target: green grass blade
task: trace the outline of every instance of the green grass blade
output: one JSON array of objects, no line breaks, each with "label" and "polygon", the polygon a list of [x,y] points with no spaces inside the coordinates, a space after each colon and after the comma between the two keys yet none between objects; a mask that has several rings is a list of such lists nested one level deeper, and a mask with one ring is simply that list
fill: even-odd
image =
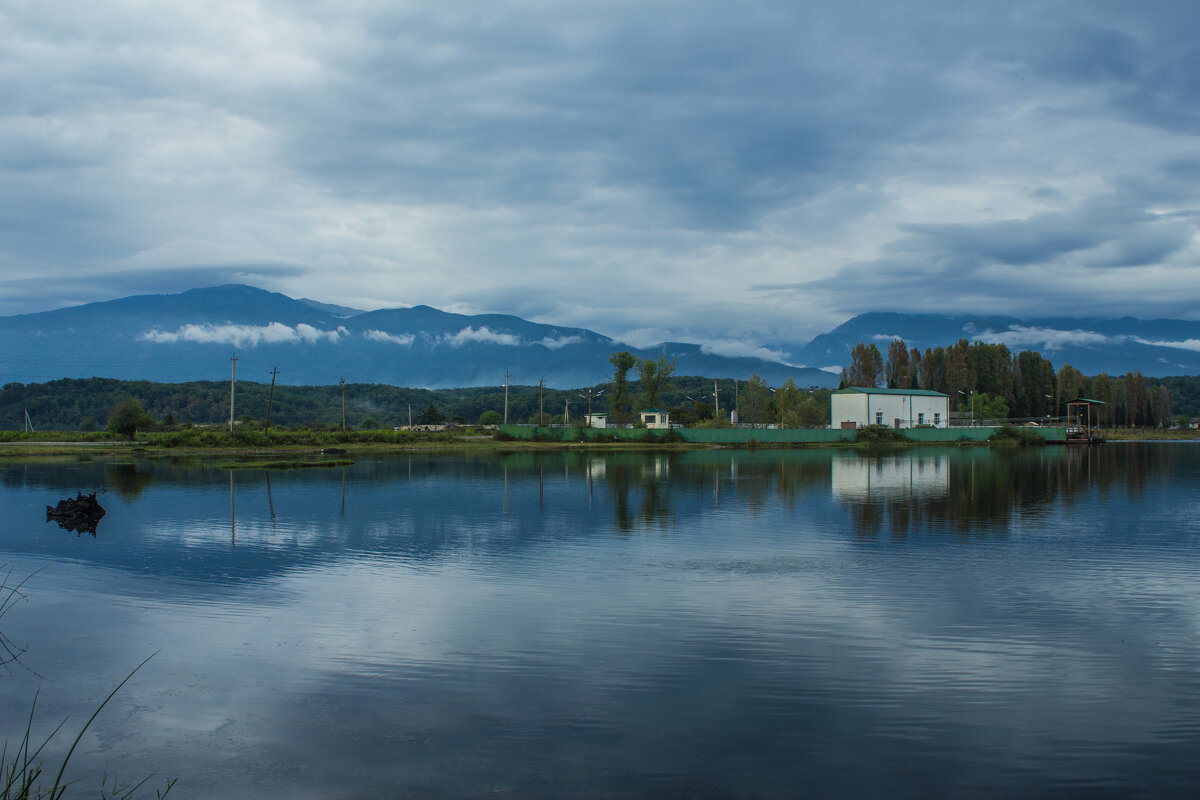
[{"label": "green grass blade", "polygon": [[112,691],[94,712],[76,737],[61,765],[48,797],[54,799],[60,797],[65,788],[60,790],[62,778],[68,763],[85,732],[103,709],[127,682],[147,663],[159,652],[155,651],[128,674]]}]

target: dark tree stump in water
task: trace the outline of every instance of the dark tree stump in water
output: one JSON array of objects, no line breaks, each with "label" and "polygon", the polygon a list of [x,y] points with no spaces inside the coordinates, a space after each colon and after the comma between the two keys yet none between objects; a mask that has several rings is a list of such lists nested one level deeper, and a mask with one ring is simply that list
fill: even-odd
[{"label": "dark tree stump in water", "polygon": [[68,498],[62,500],[54,507],[47,505],[46,516],[47,521],[54,520],[64,529],[80,533],[86,532],[95,535],[98,522],[106,513],[104,508],[98,503],[95,492],[85,497],[80,491],[76,499]]}]

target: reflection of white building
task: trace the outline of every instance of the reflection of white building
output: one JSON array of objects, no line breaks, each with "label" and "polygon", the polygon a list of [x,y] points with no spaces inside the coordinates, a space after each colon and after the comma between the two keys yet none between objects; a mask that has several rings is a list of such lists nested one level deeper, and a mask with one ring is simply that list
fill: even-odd
[{"label": "reflection of white building", "polygon": [[881,389],[862,387],[849,387],[831,393],[831,428],[858,428],[866,425],[877,424],[895,428],[908,428],[923,426],[943,428],[948,427],[949,413],[949,396],[942,393],[924,390]]},{"label": "reflection of white building", "polygon": [[836,457],[831,460],[831,478],[832,496],[841,499],[870,499],[919,497],[928,499],[947,496],[949,491],[949,453],[928,455],[864,456],[850,455]]},{"label": "reflection of white building", "polygon": [[655,455],[652,462],[647,462],[643,464],[642,473],[644,477],[650,477],[661,478],[669,476],[669,471],[670,463],[667,457],[660,455]]}]

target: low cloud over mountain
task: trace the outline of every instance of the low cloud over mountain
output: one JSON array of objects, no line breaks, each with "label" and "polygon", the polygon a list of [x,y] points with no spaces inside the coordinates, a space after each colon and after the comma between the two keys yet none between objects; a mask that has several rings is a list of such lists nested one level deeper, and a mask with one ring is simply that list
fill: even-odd
[{"label": "low cloud over mountain", "polygon": [[807,343],[793,343],[779,347],[792,363],[848,364],[850,349],[859,342],[875,342],[882,352],[893,338],[902,338],[909,347],[926,348],[953,344],[960,339],[1006,344],[1014,354],[1025,349],[1038,351],[1058,367],[1068,364],[1091,376],[1098,373],[1121,374],[1132,370],[1156,377],[1200,374],[1200,322],[1177,320],[1141,320],[1130,317],[1115,319],[1079,319],[1055,318],[1032,320],[992,316],[872,313],[857,316]]},{"label": "low cloud over mountain", "polygon": [[593,385],[611,376],[610,353],[626,348],[643,357],[678,359],[677,374],[748,378],[754,372],[777,384],[791,377],[803,386],[829,385],[837,377],[817,370],[792,367],[775,359],[718,353],[695,344],[669,343],[638,349],[590,330],[533,323],[512,315],[456,315],[425,306],[364,312],[295,299],[246,286],[230,285],[169,295],[146,295],[48,312],[0,318],[0,368],[10,380],[28,382],[63,377],[109,377],[173,382],[203,379],[227,379],[232,371],[231,359],[236,353],[238,376],[261,381],[277,366],[281,383],[326,385],[341,380],[436,388],[503,384],[506,374],[513,383],[533,384],[542,379],[554,387]]},{"label": "low cloud over mountain", "polygon": [[238,377],[262,381],[277,367],[281,383],[330,385],[340,380],[435,388],[499,385],[508,377],[513,384],[536,384],[540,378],[555,387],[588,386],[611,377],[610,353],[627,348],[641,357],[677,359],[677,375],[747,378],[756,373],[775,385],[791,378],[804,387],[834,385],[855,343],[876,342],[883,351],[892,338],[902,338],[911,347],[947,346],[961,339],[1006,344],[1012,351],[1037,350],[1059,367],[1068,363],[1087,374],[1137,372],[1157,377],[1200,373],[1200,323],[1176,320],[1024,319],[1004,317],[877,313],[860,315],[808,342],[767,343],[757,346],[664,342],[640,349],[587,329],[541,324],[509,315],[460,315],[425,306],[364,312],[303,301],[238,284],[165,295],[143,295],[36,314],[0,317],[0,381],[34,382],[64,377],[107,377],[173,382],[229,378],[236,353]]}]

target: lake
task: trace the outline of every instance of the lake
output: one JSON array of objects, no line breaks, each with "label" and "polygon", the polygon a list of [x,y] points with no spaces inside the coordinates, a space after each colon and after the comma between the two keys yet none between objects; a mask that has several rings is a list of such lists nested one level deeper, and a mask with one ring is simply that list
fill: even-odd
[{"label": "lake", "polygon": [[[18,740],[38,689],[35,738],[70,716],[57,755],[106,695],[144,658],[157,652],[101,713],[71,761],[76,794],[90,795],[103,774],[179,776],[172,798],[410,798],[1194,796],[1200,783],[1200,447],[1193,443],[1114,443],[1092,447],[918,449],[871,455],[841,449],[357,457],[354,466],[339,470],[231,471],[167,463],[4,463],[0,468],[0,558],[28,596],[0,621],[6,640],[25,652],[0,675],[0,736]],[[93,536],[45,522],[45,506],[79,490],[96,491],[107,512]]]}]

